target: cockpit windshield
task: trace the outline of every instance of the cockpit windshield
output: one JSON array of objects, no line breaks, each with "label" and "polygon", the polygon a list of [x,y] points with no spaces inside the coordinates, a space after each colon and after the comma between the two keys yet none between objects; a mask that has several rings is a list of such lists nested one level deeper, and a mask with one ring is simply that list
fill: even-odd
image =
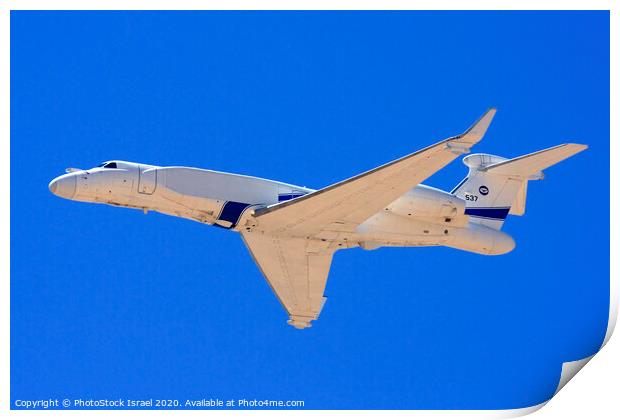
[{"label": "cockpit windshield", "polygon": [[104,162],[98,165],[97,166],[97,167],[110,168],[117,168],[117,166],[116,162]]}]

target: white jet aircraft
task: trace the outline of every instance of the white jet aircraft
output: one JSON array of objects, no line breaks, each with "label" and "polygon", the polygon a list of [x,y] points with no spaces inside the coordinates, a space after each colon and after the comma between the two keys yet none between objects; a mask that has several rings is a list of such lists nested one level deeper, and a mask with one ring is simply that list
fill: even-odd
[{"label": "white jet aircraft", "polygon": [[146,213],[150,210],[240,232],[241,236],[268,283],[289,315],[288,324],[300,329],[310,327],[310,323],[318,318],[325,301],[324,291],[334,251],[357,246],[369,251],[382,246],[445,246],[487,255],[498,255],[510,252],[516,246],[512,237],[500,230],[508,214],[524,215],[528,181],[543,179],[542,170],[586,149],[586,145],[564,144],[512,159],[486,154],[472,154],[462,158],[470,173],[449,193],[420,183],[461,155],[482,139],[497,110],[491,108],[465,133],[445,140],[361,174],[318,190],[255,177],[180,166],[164,167],[120,161],[107,161],[92,169],[84,170],[69,168],[66,174],[56,178],[48,185],[51,192],[65,199],[141,209]]}]

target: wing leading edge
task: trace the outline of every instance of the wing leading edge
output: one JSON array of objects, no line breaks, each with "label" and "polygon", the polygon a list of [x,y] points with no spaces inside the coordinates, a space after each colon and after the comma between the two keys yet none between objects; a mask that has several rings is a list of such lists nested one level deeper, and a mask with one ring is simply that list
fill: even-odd
[{"label": "wing leading edge", "polygon": [[245,243],[270,286],[290,316],[289,324],[297,328],[307,328],[319,315],[325,300],[323,295],[333,254],[339,248],[333,245],[346,239],[347,233],[355,231],[356,227],[459,156],[470,151],[471,147],[480,141],[486,132],[497,110],[491,108],[463,134],[445,140],[406,156],[356,176],[295,199],[254,210],[253,226],[241,232]]}]

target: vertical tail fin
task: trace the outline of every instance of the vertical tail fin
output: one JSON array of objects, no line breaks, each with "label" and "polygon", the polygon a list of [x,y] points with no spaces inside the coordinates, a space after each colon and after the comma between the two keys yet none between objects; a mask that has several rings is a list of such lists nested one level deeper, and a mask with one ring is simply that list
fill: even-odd
[{"label": "vertical tail fin", "polygon": [[528,181],[543,179],[544,175],[541,171],[565,159],[586,149],[587,145],[571,144],[564,144],[512,159],[508,159],[488,154],[474,154],[466,156],[463,160],[464,164],[469,167],[469,172],[466,178],[453,189],[451,193],[465,200],[466,204],[465,214],[471,216],[471,221],[497,229],[501,228],[508,214],[523,215],[525,211]]}]

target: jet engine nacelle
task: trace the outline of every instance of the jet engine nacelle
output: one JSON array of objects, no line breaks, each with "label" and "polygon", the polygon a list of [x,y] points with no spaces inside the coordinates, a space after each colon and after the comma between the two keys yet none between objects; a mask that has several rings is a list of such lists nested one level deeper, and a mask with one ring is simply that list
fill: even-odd
[{"label": "jet engine nacelle", "polygon": [[511,251],[515,248],[515,241],[511,236],[504,232],[482,225],[474,223],[470,223],[468,227],[464,229],[455,229],[450,232],[444,245],[450,247],[485,255],[500,255],[505,254]]},{"label": "jet engine nacelle", "polygon": [[429,187],[421,185],[411,190],[388,206],[388,210],[396,214],[404,216],[428,217],[435,218],[440,217],[449,218],[464,214],[465,206],[465,201],[460,198],[446,192]]}]

